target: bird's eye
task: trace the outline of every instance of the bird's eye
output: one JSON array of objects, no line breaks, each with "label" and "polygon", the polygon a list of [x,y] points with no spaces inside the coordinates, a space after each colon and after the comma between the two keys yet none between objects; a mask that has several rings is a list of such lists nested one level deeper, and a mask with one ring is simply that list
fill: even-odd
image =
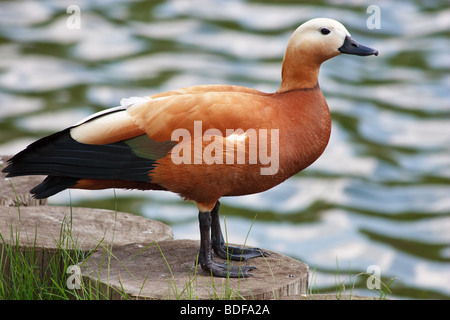
[{"label": "bird's eye", "polygon": [[321,28],[320,32],[324,35],[326,35],[330,33],[331,31],[327,28]]}]

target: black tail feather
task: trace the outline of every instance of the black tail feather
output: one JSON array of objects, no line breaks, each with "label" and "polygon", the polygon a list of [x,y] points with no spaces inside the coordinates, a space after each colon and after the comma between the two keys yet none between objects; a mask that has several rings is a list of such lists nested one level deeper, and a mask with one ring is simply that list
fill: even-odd
[{"label": "black tail feather", "polygon": [[70,128],[41,139],[30,145],[24,150],[8,160],[8,166],[2,171],[7,173],[7,177],[27,175],[50,175],[77,178],[104,179],[117,179],[135,181],[149,181],[148,172],[153,168],[154,160],[146,159],[136,156],[128,145],[124,142],[119,142],[103,145],[93,145],[80,143],[74,140],[70,134]]},{"label": "black tail feather", "polygon": [[[73,139],[70,134],[70,128],[35,141],[25,149],[7,161],[7,167],[3,169],[7,177],[30,175],[49,175],[42,183],[31,190],[36,198],[46,198],[67,188],[74,186],[79,179],[96,179],[119,180],[151,183],[148,173],[153,169],[157,157],[153,158],[138,156],[127,141],[123,141],[102,145],[95,145],[80,143]],[[169,151],[172,145],[151,141],[151,144],[164,154]],[[145,135],[146,139],[150,141]]]},{"label": "black tail feather", "polygon": [[47,198],[75,185],[79,179],[75,178],[62,177],[48,176],[44,181],[32,189],[30,191],[34,198],[39,199],[43,199]]}]

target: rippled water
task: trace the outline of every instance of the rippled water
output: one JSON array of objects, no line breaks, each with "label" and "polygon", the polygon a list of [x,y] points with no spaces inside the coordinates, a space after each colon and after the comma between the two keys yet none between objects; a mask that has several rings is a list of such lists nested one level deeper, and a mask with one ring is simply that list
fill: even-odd
[{"label": "rippled water", "polygon": [[[450,298],[450,9],[448,1],[376,1],[381,13],[380,29],[368,29],[366,22],[370,15],[365,12],[374,1],[356,1],[333,0],[302,3],[298,1],[179,0],[167,1],[1,1],[0,9],[0,154],[13,154],[38,138],[71,125],[89,114],[118,104],[122,97],[147,95],[173,88],[212,83],[245,85],[265,91],[275,91],[279,85],[281,61],[289,36],[298,25],[310,18],[324,16],[340,20],[358,41],[381,51],[378,57],[339,56],[322,65],[319,81],[332,112],[333,128],[330,144],[322,157],[307,170],[273,189],[261,194],[223,199],[221,213],[226,219],[228,238],[233,242],[243,242],[250,228],[248,243],[284,253],[306,262],[315,271],[310,283],[322,292],[334,291],[338,271],[342,282],[373,265],[379,266],[384,282],[396,277],[391,289],[395,298]],[[161,220],[172,225],[176,238],[199,238],[196,207],[169,193],[110,190],[96,192],[71,190],[51,198],[49,203],[112,208]],[[65,10],[74,3],[81,9],[81,29],[68,29],[67,21],[75,16]],[[353,293],[375,295],[365,289],[365,280],[356,283]],[[346,283],[347,290],[353,283],[353,278]]]}]

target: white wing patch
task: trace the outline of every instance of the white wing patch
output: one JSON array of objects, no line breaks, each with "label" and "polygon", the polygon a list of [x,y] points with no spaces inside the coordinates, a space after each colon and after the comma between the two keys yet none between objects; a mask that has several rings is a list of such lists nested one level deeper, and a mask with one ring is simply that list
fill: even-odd
[{"label": "white wing patch", "polygon": [[121,99],[120,103],[123,108],[127,108],[135,104],[140,104],[148,102],[154,99],[150,98],[151,97],[139,97],[135,96],[133,97],[125,98]]},{"label": "white wing patch", "polygon": [[[123,107],[118,107],[121,109],[114,108],[117,112],[105,112],[99,117],[99,113],[92,115],[93,119],[89,121],[83,122],[80,125],[73,127],[70,131],[72,138],[79,142],[84,143],[90,143],[98,139],[103,136],[107,136],[113,132],[119,132],[124,129],[132,126],[132,120]],[[114,109],[112,108],[107,110]]]},{"label": "white wing patch", "polygon": [[79,142],[86,143],[90,143],[93,141],[97,141],[100,137],[109,135],[113,132],[119,133],[124,130],[128,130],[136,125],[126,110],[131,106],[138,106],[153,101],[158,101],[169,97],[162,97],[153,99],[150,97],[131,97],[129,98],[123,98],[120,102],[121,106],[110,108],[96,113],[86,118],[74,125],[70,131],[72,138]]},{"label": "white wing patch", "polygon": [[230,135],[229,135],[225,138],[230,141],[237,142],[241,142],[246,140],[247,136],[248,135],[244,132],[242,133],[234,133]]}]

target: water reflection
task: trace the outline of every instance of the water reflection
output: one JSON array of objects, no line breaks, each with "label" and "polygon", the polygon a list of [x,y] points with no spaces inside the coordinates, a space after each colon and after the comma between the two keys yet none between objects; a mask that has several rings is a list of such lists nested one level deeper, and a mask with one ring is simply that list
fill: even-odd
[{"label": "water reflection", "polygon": [[[93,112],[117,105],[122,97],[147,95],[169,89],[207,83],[238,84],[273,92],[279,86],[281,61],[288,37],[301,22],[317,16],[336,18],[345,24],[356,39],[379,50],[381,55],[371,60],[342,56],[323,64],[319,81],[332,112],[333,130],[329,146],[322,157],[307,170],[266,193],[222,200],[222,212],[226,218],[228,238],[234,242],[244,242],[250,228],[249,244],[279,251],[303,260],[316,270],[313,281],[320,289],[334,292],[336,268],[343,272],[365,272],[369,265],[379,265],[384,279],[397,277],[391,289],[397,297],[450,297],[450,105],[449,84],[450,10],[446,1],[380,1],[381,29],[368,30],[366,25],[368,1],[349,1],[332,0],[303,4],[292,1],[195,0],[165,1],[77,1],[82,13],[81,30],[67,30],[67,1],[2,1],[0,5],[0,154],[15,153],[37,138],[73,124]],[[143,215],[170,223],[176,238],[199,238],[196,208],[170,193],[109,190],[96,192],[72,190],[53,197],[49,203],[109,208]],[[369,294],[362,283],[358,283],[356,293]]]}]

